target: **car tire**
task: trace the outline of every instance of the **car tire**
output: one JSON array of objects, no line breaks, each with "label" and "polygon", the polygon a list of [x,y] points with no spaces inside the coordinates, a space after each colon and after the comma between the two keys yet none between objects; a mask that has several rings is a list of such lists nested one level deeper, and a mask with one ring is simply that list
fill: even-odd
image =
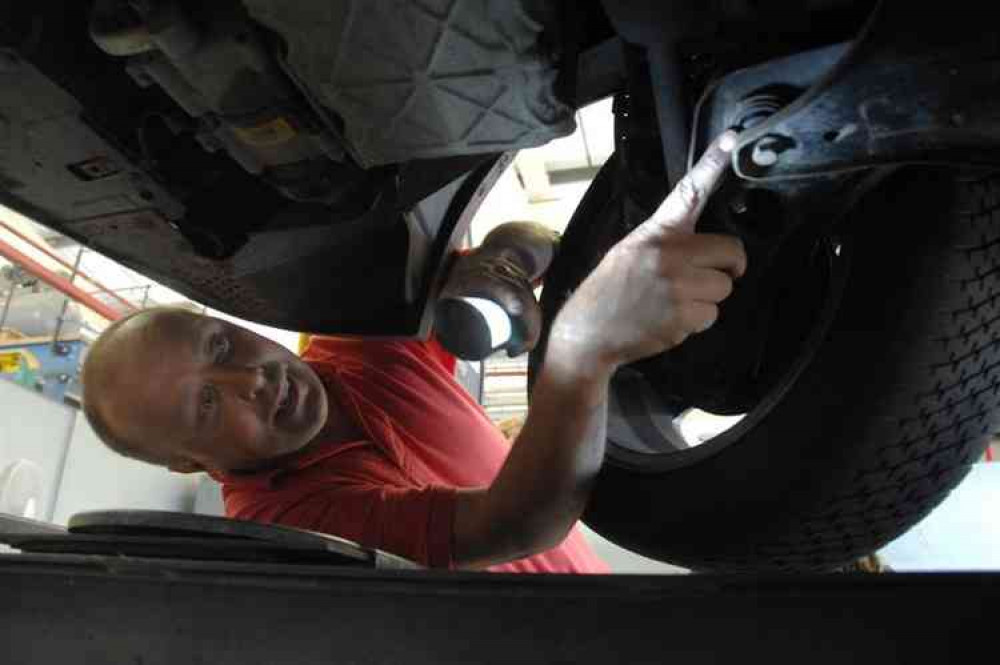
[{"label": "car tire", "polygon": [[[837,310],[810,362],[775,405],[737,440],[713,451],[713,441],[675,454],[681,463],[650,470],[616,460],[613,440],[585,512],[585,523],[609,540],[644,555],[697,570],[753,571],[830,569],[873,552],[914,525],[946,497],[979,458],[996,427],[1000,393],[1000,176],[961,176],[952,171],[922,168],[898,170],[856,206],[841,230],[852,239],[850,266]],[[550,269],[542,299],[547,325],[596,260],[563,254]],[[584,199],[563,240],[563,250],[579,243],[613,194],[614,184],[606,172],[592,186],[602,190]],[[531,360],[533,373],[541,362],[544,344]]]}]

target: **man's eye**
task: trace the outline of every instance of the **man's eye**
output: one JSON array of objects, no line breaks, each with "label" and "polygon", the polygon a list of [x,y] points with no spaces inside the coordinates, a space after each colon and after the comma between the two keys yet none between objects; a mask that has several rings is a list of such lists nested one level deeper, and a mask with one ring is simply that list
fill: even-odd
[{"label": "man's eye", "polygon": [[212,357],[217,362],[221,362],[229,358],[232,348],[231,343],[228,337],[222,334],[217,334],[213,336],[211,344],[212,346]]},{"label": "man's eye", "polygon": [[199,394],[199,400],[198,409],[200,414],[204,415],[210,412],[215,406],[217,397],[214,387],[210,385],[206,385],[201,390]]}]

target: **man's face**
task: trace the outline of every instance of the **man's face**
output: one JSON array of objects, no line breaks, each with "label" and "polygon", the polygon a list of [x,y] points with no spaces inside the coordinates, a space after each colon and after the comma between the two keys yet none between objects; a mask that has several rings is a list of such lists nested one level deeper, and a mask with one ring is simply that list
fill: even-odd
[{"label": "man's face", "polygon": [[267,466],[267,462],[298,451],[316,437],[326,422],[328,410],[326,393],[317,375],[302,360],[280,345],[227,321],[180,311],[157,311],[138,316],[117,331],[113,346],[116,379],[112,390],[105,388],[98,398],[112,431],[143,446],[178,470],[250,470]]}]

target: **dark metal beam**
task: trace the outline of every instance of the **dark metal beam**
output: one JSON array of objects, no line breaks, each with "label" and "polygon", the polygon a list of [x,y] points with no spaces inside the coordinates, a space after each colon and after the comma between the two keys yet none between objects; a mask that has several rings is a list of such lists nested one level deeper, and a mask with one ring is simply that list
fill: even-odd
[{"label": "dark metal beam", "polygon": [[721,661],[837,663],[852,662],[970,662],[981,656],[984,636],[994,635],[994,609],[1000,600],[1000,575],[845,575],[754,577],[712,576],[605,576],[469,574],[407,571],[383,572],[337,567],[234,564],[123,558],[0,556],[0,584],[6,601],[0,605],[5,661],[22,665],[80,662],[166,664],[203,662],[218,665],[256,663],[396,663],[445,665],[451,663],[628,663],[651,662],[716,663]]}]

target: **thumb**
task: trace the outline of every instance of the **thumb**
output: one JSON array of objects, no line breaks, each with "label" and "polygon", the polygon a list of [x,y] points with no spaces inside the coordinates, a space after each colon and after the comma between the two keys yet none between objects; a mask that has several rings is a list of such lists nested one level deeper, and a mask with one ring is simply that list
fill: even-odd
[{"label": "thumb", "polygon": [[697,163],[681,180],[674,188],[652,216],[642,226],[651,226],[650,231],[660,232],[666,229],[680,230],[692,233],[709,197],[728,170],[730,162],[730,153],[736,143],[736,132],[726,131],[711,144]]}]

